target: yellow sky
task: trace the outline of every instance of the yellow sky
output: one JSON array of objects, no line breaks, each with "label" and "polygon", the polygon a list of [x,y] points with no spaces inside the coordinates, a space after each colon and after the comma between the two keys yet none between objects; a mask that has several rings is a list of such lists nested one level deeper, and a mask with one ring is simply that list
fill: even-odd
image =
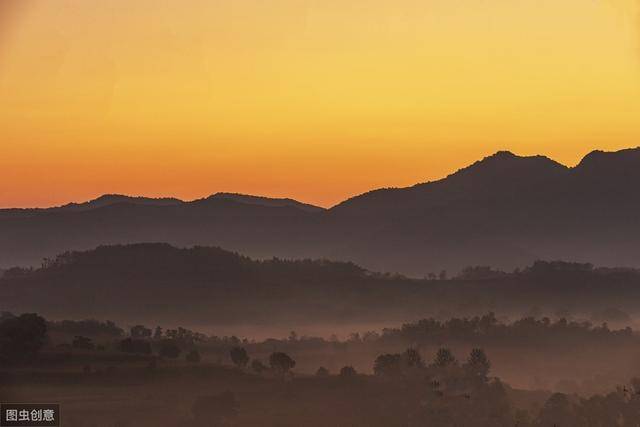
[{"label": "yellow sky", "polygon": [[327,207],[349,196],[380,186],[403,186],[440,177],[496,150],[508,149],[519,154],[544,154],[570,165],[592,149],[615,149],[640,145],[640,12],[636,0],[85,0],[0,0],[0,206],[46,206],[111,193],[192,198],[225,191],[292,197]]}]

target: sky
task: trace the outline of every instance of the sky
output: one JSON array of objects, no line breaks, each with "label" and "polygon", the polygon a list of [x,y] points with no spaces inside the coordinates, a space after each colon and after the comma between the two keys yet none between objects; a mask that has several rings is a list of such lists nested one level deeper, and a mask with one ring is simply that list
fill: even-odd
[{"label": "sky", "polygon": [[571,166],[593,149],[616,150],[640,145],[640,6],[637,0],[15,0],[0,0],[0,207],[50,206],[92,198],[105,193],[196,198],[223,191],[293,198],[325,207],[377,187],[403,186],[438,179],[497,150],[509,150],[521,155],[543,154]]}]

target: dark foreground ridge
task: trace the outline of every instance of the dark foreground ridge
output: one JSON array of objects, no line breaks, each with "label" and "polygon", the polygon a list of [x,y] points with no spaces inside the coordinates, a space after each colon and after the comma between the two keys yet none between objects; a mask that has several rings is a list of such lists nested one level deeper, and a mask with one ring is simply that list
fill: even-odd
[{"label": "dark foreground ridge", "polygon": [[47,261],[38,269],[9,268],[0,279],[0,298],[2,309],[17,312],[38,312],[53,318],[107,318],[123,321],[149,320],[195,324],[264,325],[363,322],[395,322],[419,318],[428,313],[447,312],[474,314],[492,311],[503,313],[523,313],[534,309],[541,313],[574,312],[590,316],[611,309],[601,320],[619,320],[617,312],[636,313],[636,302],[640,296],[640,270],[596,268],[589,264],[539,261],[524,269],[506,273],[486,267],[470,267],[451,277],[444,270],[420,280],[390,274],[372,273],[352,263],[317,260],[286,260],[280,259],[256,260],[215,247],[176,248],[166,244],[133,244],[101,247],[90,251],[65,253]]}]

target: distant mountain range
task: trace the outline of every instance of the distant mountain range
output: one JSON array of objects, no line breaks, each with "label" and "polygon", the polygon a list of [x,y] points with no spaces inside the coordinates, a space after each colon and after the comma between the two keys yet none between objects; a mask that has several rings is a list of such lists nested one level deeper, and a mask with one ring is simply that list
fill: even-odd
[{"label": "distant mountain range", "polygon": [[392,188],[375,190],[347,200],[328,210],[289,199],[277,199],[220,192],[208,198],[187,202],[171,198],[157,199],[116,195],[106,195],[88,202],[46,209],[0,209],[0,267],[19,265],[39,265],[43,259],[71,249],[84,250],[103,244],[147,242],[166,242],[178,246],[217,245],[255,257],[323,258],[353,261],[371,270],[397,272],[420,277],[444,269],[453,272],[469,265],[488,265],[509,269],[529,264],[536,259],[561,259],[613,266],[640,266],[640,148],[612,152],[593,151],[572,169],[542,156],[521,157],[508,152],[499,152],[443,179],[406,188]]}]

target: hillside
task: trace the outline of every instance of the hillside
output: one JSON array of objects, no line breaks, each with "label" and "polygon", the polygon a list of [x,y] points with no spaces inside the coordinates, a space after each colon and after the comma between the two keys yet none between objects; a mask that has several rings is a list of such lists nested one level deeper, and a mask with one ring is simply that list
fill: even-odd
[{"label": "hillside", "polygon": [[8,269],[0,280],[0,311],[41,313],[53,319],[68,318],[90,318],[168,323],[177,322],[187,325],[239,325],[320,324],[324,322],[343,324],[378,322],[390,325],[436,313],[472,314],[494,312],[520,315],[533,309],[553,313],[562,311],[584,316],[610,309],[623,310],[630,314],[640,312],[640,272],[636,270],[595,268],[589,264],[538,262],[520,272],[508,273],[481,267],[465,269],[461,275],[447,279],[414,280],[403,277],[369,272],[354,264],[321,260],[256,260],[218,248],[210,247],[178,248],[159,243],[107,246],[84,252],[68,252],[49,260],[39,269]]},{"label": "hillside", "polygon": [[167,199],[129,198],[125,196],[107,196],[87,203],[51,209],[0,210],[0,267],[19,265],[39,265],[42,259],[67,250],[86,250],[105,244],[164,242],[183,247],[195,245],[220,246],[255,257],[324,258],[353,261],[371,270],[397,272],[417,277],[444,270],[455,273],[467,265],[490,265],[506,269],[525,266],[538,259],[565,259],[602,265],[640,267],[636,244],[640,239],[640,196],[636,190],[640,184],[640,148],[610,153],[598,151],[588,154],[576,167],[567,167],[543,156],[521,157],[508,152],[499,152],[442,179],[405,188],[375,190],[347,200],[327,210],[288,199],[276,199],[225,193],[190,202]]}]

